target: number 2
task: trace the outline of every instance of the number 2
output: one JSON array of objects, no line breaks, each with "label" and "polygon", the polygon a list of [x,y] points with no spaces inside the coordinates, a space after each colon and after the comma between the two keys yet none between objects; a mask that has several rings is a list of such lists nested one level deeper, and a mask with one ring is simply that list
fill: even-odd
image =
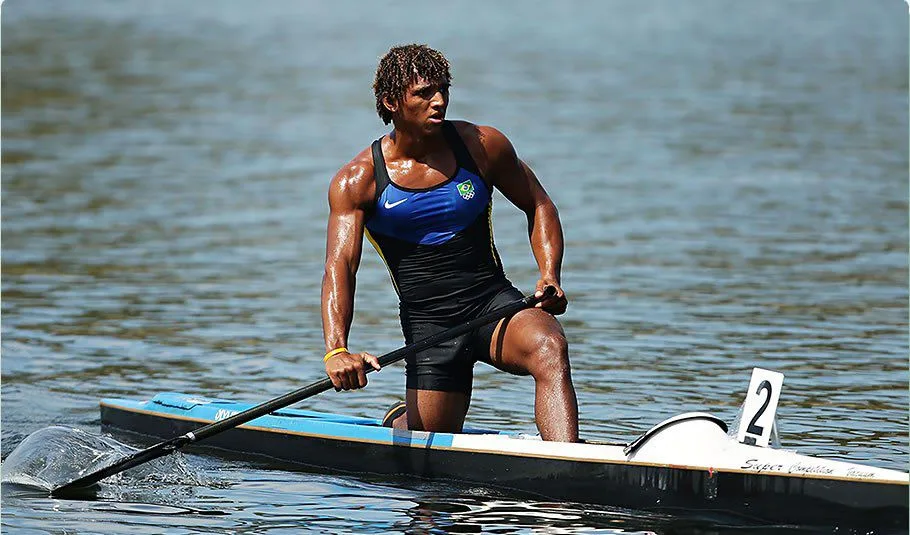
[{"label": "number 2", "polygon": [[756,394],[760,394],[763,390],[767,390],[767,395],[763,403],[750,422],[747,428],[747,433],[749,434],[761,436],[765,428],[756,424],[757,420],[760,418],[767,408],[770,402],[772,395],[772,388],[771,383],[767,380],[763,380],[759,385],[756,391]]}]

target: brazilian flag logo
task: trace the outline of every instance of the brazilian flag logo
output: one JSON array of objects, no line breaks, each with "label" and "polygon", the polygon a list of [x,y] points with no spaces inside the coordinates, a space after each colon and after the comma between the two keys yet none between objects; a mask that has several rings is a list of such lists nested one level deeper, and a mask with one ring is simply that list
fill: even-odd
[{"label": "brazilian flag logo", "polygon": [[470,179],[457,185],[458,191],[462,198],[466,200],[470,200],[475,194],[474,188],[472,183]]}]

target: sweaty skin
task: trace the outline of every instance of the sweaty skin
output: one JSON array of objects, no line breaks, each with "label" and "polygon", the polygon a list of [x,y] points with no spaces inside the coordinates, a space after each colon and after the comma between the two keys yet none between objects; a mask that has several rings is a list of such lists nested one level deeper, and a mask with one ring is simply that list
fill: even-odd
[{"label": "sweaty skin", "polygon": [[[538,428],[544,440],[578,441],[577,402],[571,380],[567,344],[562,328],[554,316],[565,312],[568,302],[559,280],[563,253],[563,234],[556,207],[529,166],[519,159],[510,141],[495,128],[457,121],[453,122],[484,177],[527,216],[530,244],[541,275],[535,287],[538,296],[547,285],[557,288],[554,296],[501,322],[496,327],[490,349],[491,361],[497,368],[518,375],[533,375],[536,384],[535,413]],[[325,272],[322,288],[322,309],[326,351],[346,346],[352,320],[356,275],[360,260],[365,224],[377,194],[371,152],[368,146],[337,172],[330,184]],[[384,100],[383,104],[393,113],[394,131],[382,140],[382,150],[391,181],[405,188],[429,188],[445,182],[456,169],[456,161],[440,130],[448,103],[448,84],[416,80],[399,101]],[[407,412],[393,426],[415,430],[461,432],[470,399],[466,393],[407,389]],[[338,391],[366,387],[365,365],[379,369],[378,359],[368,352],[341,353],[326,361],[326,371]]]}]

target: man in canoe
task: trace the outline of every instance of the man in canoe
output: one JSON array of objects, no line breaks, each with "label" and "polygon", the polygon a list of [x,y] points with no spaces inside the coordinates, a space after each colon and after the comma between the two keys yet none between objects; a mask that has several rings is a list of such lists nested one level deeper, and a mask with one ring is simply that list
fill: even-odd
[{"label": "man in canoe", "polygon": [[532,375],[536,383],[535,414],[537,426],[544,440],[578,441],[577,402],[571,377],[566,337],[556,317],[567,308],[567,299],[559,284],[564,240],[557,209],[531,169],[517,155],[510,141],[496,128],[445,119],[451,78],[448,61],[441,53],[422,44],[393,47],[379,62],[373,86],[379,118],[395,127],[344,165],[330,182],[325,274],[322,289],[322,318],[326,346],[325,369],[337,390],[359,389],[366,385],[365,366],[380,367],[377,358],[368,352],[350,352],[346,346],[353,315],[355,281],[365,233],[386,264],[399,299],[401,325],[408,344],[467,321],[523,297],[506,278],[492,236],[492,193],[495,188],[527,215],[531,247],[541,273],[535,289],[539,297],[546,286],[556,287],[555,295],[510,317],[406,358],[406,403],[399,412],[391,411],[386,418],[394,428],[460,433],[470,401],[474,363],[480,361],[515,375]]}]

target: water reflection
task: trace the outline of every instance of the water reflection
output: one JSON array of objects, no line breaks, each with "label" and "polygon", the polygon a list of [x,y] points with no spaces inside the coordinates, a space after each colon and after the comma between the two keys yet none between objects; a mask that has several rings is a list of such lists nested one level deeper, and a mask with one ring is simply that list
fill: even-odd
[{"label": "water reflection", "polygon": [[515,501],[507,498],[460,495],[456,497],[446,495],[437,497],[427,496],[407,512],[412,521],[404,532],[413,534],[494,532],[499,533],[559,533],[564,534],[590,532],[595,530],[607,533],[654,533],[653,529],[665,525],[667,519],[658,515],[616,509],[590,508],[579,505],[541,502]]},{"label": "water reflection", "polygon": [[[744,519],[718,513],[696,516],[684,510],[672,515],[577,504],[528,501],[518,501],[504,497],[484,495],[482,491],[472,490],[467,493],[423,496],[407,513],[411,520],[403,532],[416,535],[459,533],[537,533],[556,534],[599,533],[626,534],[663,534],[684,533],[694,535],[716,535],[732,532],[757,533],[794,532],[794,526],[755,525]],[[808,533],[824,533],[825,528],[804,528],[797,531]]]}]

